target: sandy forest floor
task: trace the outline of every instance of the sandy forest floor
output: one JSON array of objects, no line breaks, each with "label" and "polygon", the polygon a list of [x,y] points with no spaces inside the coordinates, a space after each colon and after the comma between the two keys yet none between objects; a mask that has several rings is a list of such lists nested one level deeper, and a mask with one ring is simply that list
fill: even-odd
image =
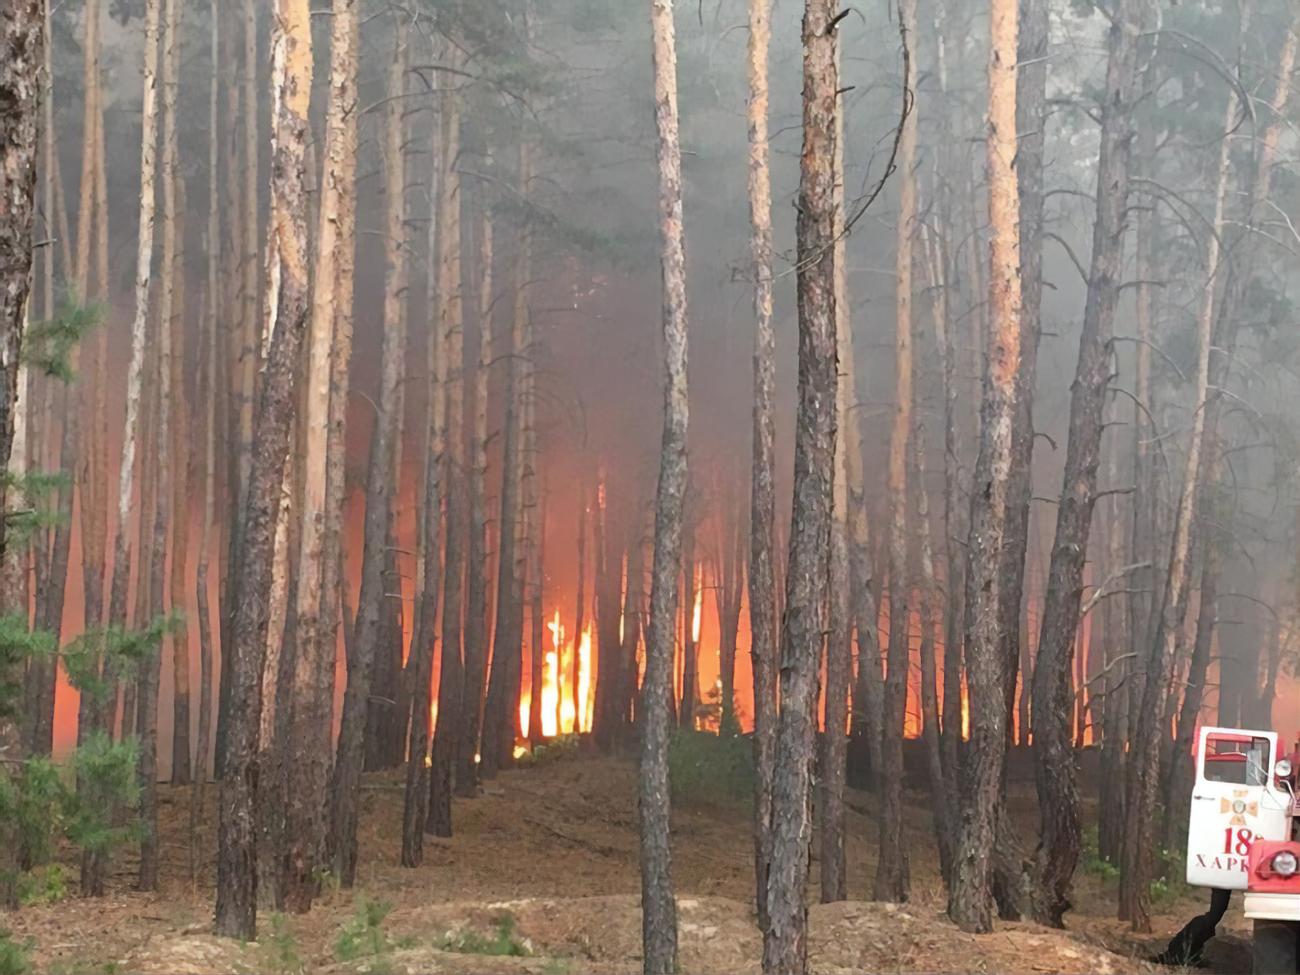
[{"label": "sandy forest floor", "polygon": [[[397,776],[369,778],[365,788],[360,879],[356,891],[332,891],[308,917],[262,918],[259,944],[239,944],[209,936],[215,866],[208,860],[192,885],[187,864],[188,789],[162,789],[163,892],[144,896],[131,890],[134,864],[124,856],[116,866],[109,896],[99,901],[71,898],[2,919],[18,940],[31,939],[33,968],[40,972],[236,973],[365,972],[531,973],[557,975],[639,972],[639,886],[632,763],[577,756],[505,773],[479,799],[455,803],[456,838],[428,841],[422,869],[398,868],[402,791]],[[945,921],[928,815],[918,793],[911,829],[919,855],[912,859],[913,901],[901,908],[867,902],[875,864],[875,832],[870,795],[849,793],[849,902],[811,908],[811,961],[814,972],[1138,972],[1159,970],[1144,961],[1184,921],[1204,909],[1200,895],[1163,906],[1153,938],[1134,938],[1114,918],[1114,890],[1081,871],[1069,932],[1057,932],[1022,924],[1003,924],[989,937],[966,936]],[[747,809],[740,804],[679,807],[674,814],[674,868],[680,907],[682,972],[757,972],[762,943],[751,914],[751,835]],[[1236,904],[1209,955],[1219,972],[1248,970],[1245,925]],[[357,920],[367,900],[392,906],[380,923],[368,927]],[[1018,794],[1016,815],[1032,828],[1032,798]],[[214,806],[204,820],[210,837],[215,829]]]}]

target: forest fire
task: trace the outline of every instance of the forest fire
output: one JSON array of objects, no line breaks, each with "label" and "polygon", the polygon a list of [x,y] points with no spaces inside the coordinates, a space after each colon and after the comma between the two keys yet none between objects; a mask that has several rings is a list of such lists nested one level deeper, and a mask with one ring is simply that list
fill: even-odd
[{"label": "forest fire", "polygon": [[[260,901],[309,910],[326,872],[343,888],[386,877],[367,858],[394,852],[400,800],[402,868],[425,864],[426,835],[438,837],[435,869],[400,885],[447,887],[451,864],[496,859],[508,882],[474,896],[532,899],[531,878],[604,894],[625,888],[626,844],[588,830],[641,830],[645,971],[676,970],[669,797],[693,817],[690,777],[738,793],[775,783],[751,823],[730,815],[722,830],[760,863],[735,918],[763,917],[766,970],[803,970],[809,847],[777,834],[819,837],[816,878],[828,903],[862,888],[847,789],[870,788],[880,830],[873,898],[908,901],[912,859],[924,861],[913,795],[961,793],[925,814],[949,897],[951,919],[968,932],[993,924],[984,872],[1009,836],[1038,837],[1023,914],[1050,928],[1064,924],[1083,814],[1096,809],[1096,855],[1121,860],[1126,921],[1149,928],[1150,850],[1176,832],[1190,793],[1187,730],[1300,726],[1300,474],[1300,382],[1289,291],[1300,257],[1265,231],[1300,208],[1293,143],[1300,3],[1184,4],[1177,31],[1224,70],[1203,75],[1175,53],[1152,60],[1161,4],[1148,0],[869,4],[845,19],[840,0],[748,0],[696,19],[678,91],[673,1],[633,2],[442,0],[369,9],[353,0],[188,4],[183,0],[6,0],[0,36],[0,89],[26,93],[0,104],[0,475],[0,806],[37,809],[46,837],[0,812],[0,958],[16,898],[49,867],[80,861],[80,894],[99,897],[119,886],[124,845],[141,893],[179,892],[177,827],[188,825],[189,889],[215,875],[214,931],[250,943]],[[500,833],[601,852],[575,872],[475,840]],[[67,765],[51,798],[41,781],[50,757]],[[718,900],[735,876],[707,877]]]},{"label": "forest fire", "polygon": [[[592,631],[590,625],[585,626],[576,646],[570,640],[557,608],[546,627],[550,635],[550,647],[544,655],[538,713],[542,738],[589,732],[591,728],[593,712],[591,660],[592,656]],[[519,726],[525,739],[529,737],[533,718],[533,689],[527,688],[521,691],[518,708]]]}]

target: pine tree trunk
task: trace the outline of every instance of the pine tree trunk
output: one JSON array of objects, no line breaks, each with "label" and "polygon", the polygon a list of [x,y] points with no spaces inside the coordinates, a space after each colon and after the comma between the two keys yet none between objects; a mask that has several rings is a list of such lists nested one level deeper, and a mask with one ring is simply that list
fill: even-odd
[{"label": "pine tree trunk", "polygon": [[352,271],[352,222],[355,169],[356,41],[358,28],[355,0],[335,0],[332,10],[329,91],[322,182],[305,375],[302,519],[298,536],[298,575],[294,602],[295,646],[292,675],[282,785],[289,800],[283,817],[288,854],[280,858],[281,885],[287,908],[307,912],[315,895],[330,778],[339,570],[339,521],[343,501],[342,452],[351,333]]},{"label": "pine tree trunk", "polygon": [[803,973],[807,964],[807,910],[804,899],[809,866],[809,802],[817,724],[818,668],[826,617],[823,595],[828,578],[836,439],[835,399],[837,367],[834,248],[837,114],[839,110],[836,22],[837,0],[806,0],[802,31],[804,59],[803,142],[798,212],[799,402],[796,431],[794,497],[782,638],[780,709],[775,747],[771,813],[772,847],[767,888],[768,927],[764,933],[763,970],[767,973]]},{"label": "pine tree trunk", "polygon": [[[1029,545],[1035,435],[1033,406],[1036,389],[1038,349],[1041,331],[1043,184],[1049,20],[1047,7],[1028,0],[1019,0],[1019,69],[1016,90],[1016,115],[1019,138],[1016,168],[1019,186],[1022,269],[1021,358],[1017,375],[1017,410],[1013,427],[1013,453],[1007,534],[1001,556],[1005,583],[1000,613],[1004,644],[1007,702],[1013,712],[1017,705],[1017,673],[1020,677],[1018,722],[1022,737],[1028,734],[1031,679],[1030,656],[1022,620],[1026,609],[1025,591],[1027,551]],[[1018,878],[1003,878],[1003,889],[1018,886]],[[1014,742],[1014,725],[1008,724],[1008,743]]]},{"label": "pine tree trunk", "polygon": [[[523,566],[520,542],[522,461],[523,360],[526,355],[527,290],[531,273],[531,235],[529,226],[522,227],[514,269],[514,305],[511,332],[511,349],[507,366],[500,513],[500,537],[494,639],[484,722],[481,775],[492,779],[498,769],[512,762],[518,711],[518,693],[512,694],[512,675],[521,668],[523,613]],[[519,190],[526,195],[531,181],[532,151],[527,138],[519,146]]]},{"label": "pine tree trunk", "polygon": [[[694,730],[694,719],[699,694],[698,685],[698,661],[695,623],[697,598],[700,592],[697,580],[695,548],[695,524],[689,518],[683,530],[683,569],[682,578],[683,596],[681,612],[683,623],[683,642],[681,694],[677,710],[678,725],[685,730]],[[580,533],[580,541],[585,547],[585,530]],[[735,649],[733,644],[732,651],[733,676]],[[580,640],[581,625],[577,631]],[[585,520],[581,528],[585,529]]]},{"label": "pine tree trunk", "polygon": [[[171,784],[188,785],[191,780],[191,680],[186,588],[189,552],[191,443],[186,404],[191,403],[185,384],[185,289],[184,220],[187,204],[184,180],[177,174],[176,201],[177,222],[172,274],[175,281],[170,324],[170,348],[169,385],[171,405],[169,456],[171,460],[172,496],[170,511],[171,550],[169,607],[174,620],[174,628],[171,635],[173,672],[173,726]],[[178,96],[174,90],[167,94],[170,113]],[[176,88],[177,73],[173,64],[171,85]],[[174,42],[177,51],[181,44],[178,38]]]},{"label": "pine tree trunk", "polygon": [[437,311],[439,304],[438,278],[440,227],[439,217],[441,176],[445,167],[436,116],[430,131],[430,205],[426,252],[426,314],[429,320],[426,363],[428,371],[426,429],[428,448],[424,460],[420,547],[420,575],[411,654],[415,662],[404,799],[401,865],[416,868],[422,863],[424,827],[428,817],[430,792],[428,762],[431,738],[432,676],[435,653],[435,636],[441,580],[442,496],[443,459],[445,448],[445,397],[446,359],[441,353]]},{"label": "pine tree trunk", "polygon": [[939,606],[941,595],[935,576],[928,491],[926,487],[926,431],[918,396],[914,408],[917,417],[914,430],[910,478],[917,504],[917,574],[921,588],[920,601],[921,635],[919,649],[921,676],[920,694],[923,738],[932,805],[932,813],[942,877],[951,876],[952,848],[955,826],[951,813],[952,805],[943,761],[939,715],[935,637],[941,622]]},{"label": "pine tree trunk", "polygon": [[407,54],[405,26],[397,26],[396,49],[390,67],[386,121],[385,168],[386,201],[384,326],[378,410],[372,435],[366,491],[365,538],[354,652],[348,654],[348,673],[336,759],[330,786],[331,811],[330,836],[334,873],[346,888],[355,884],[357,860],[357,833],[361,782],[367,734],[378,734],[380,725],[371,712],[371,690],[377,656],[390,650],[382,642],[382,623],[388,609],[386,568],[390,549],[391,510],[395,493],[394,464],[403,398],[401,388],[406,355],[406,318],[403,306],[408,279],[405,237],[405,179],[402,94],[405,81]]},{"label": "pine tree trunk", "polygon": [[[1239,107],[1235,99],[1228,99],[1216,175],[1215,207],[1205,258],[1206,282],[1203,286],[1197,322],[1198,360],[1191,439],[1185,462],[1160,618],[1155,622],[1155,638],[1149,647],[1142,701],[1131,749],[1125,831],[1125,849],[1121,886],[1133,931],[1150,931],[1150,893],[1157,794],[1160,788],[1160,757],[1169,724],[1159,719],[1165,712],[1168,695],[1172,695],[1177,642],[1181,634],[1189,591],[1192,534],[1203,474],[1203,456],[1212,445],[1206,442],[1211,376],[1211,355],[1215,337],[1213,331],[1219,286],[1221,245],[1230,170],[1230,136]],[[1242,31],[1245,36],[1248,9],[1243,4]]]},{"label": "pine tree trunk", "polygon": [[[107,440],[107,372],[108,322],[97,328],[93,380],[82,382],[82,409],[87,422],[78,477],[85,632],[93,632],[104,623],[104,594],[108,489]],[[96,286],[99,296],[107,297],[108,279],[106,178],[103,169],[103,111],[99,80],[99,0],[91,0],[86,5],[84,51],[86,62],[86,137],[83,143],[83,177],[91,183],[95,230]],[[82,695],[78,708],[78,739],[104,722],[103,706],[94,702],[91,695]],[[91,246],[89,226],[79,229],[78,245]],[[85,295],[90,295],[89,286],[82,284]],[[86,262],[87,269],[91,260],[88,252]]]},{"label": "pine tree trunk", "polygon": [[[578,734],[586,730],[587,699],[581,694],[581,656],[580,651],[587,622],[586,618],[587,592],[587,540],[589,519],[587,486],[583,467],[578,484],[577,592],[575,602],[575,620],[573,636],[573,648],[569,680],[573,705],[574,720],[573,733]],[[693,714],[696,689],[692,683],[691,709]],[[686,697],[685,675],[682,698]],[[686,565],[692,564],[688,557]]]},{"label": "pine tree trunk", "polygon": [[[199,641],[199,696],[197,738],[189,820],[189,869],[192,883],[197,880],[200,836],[205,812],[212,725],[213,638],[209,600],[209,564],[216,524],[218,395],[220,344],[218,336],[220,317],[219,243],[221,226],[219,189],[217,179],[219,163],[219,74],[213,70],[209,91],[209,204],[207,234],[207,304],[201,335],[203,350],[200,359],[206,384],[203,388],[204,452],[200,474],[203,479],[202,523],[196,572],[196,595]],[[210,50],[214,66],[218,63],[220,47],[220,15],[215,3],[210,24]]]},{"label": "pine tree trunk", "polygon": [[[6,52],[0,63],[0,94],[9,106],[0,119],[0,198],[6,202],[0,212],[0,470],[7,470],[12,455],[15,405],[18,398],[19,359],[25,325],[33,259],[32,231],[35,202],[40,107],[42,95],[41,70],[44,51],[44,22],[40,0],[5,0],[0,7],[0,49]],[[0,518],[0,563],[5,555],[5,523]],[[0,508],[8,509],[6,487],[0,485]]]},{"label": "pine tree trunk", "polygon": [[441,652],[437,721],[434,734],[429,808],[425,831],[435,836],[450,837],[452,832],[451,804],[457,735],[460,729],[463,682],[461,626],[465,536],[463,387],[464,379],[462,322],[463,316],[461,252],[461,181],[457,166],[461,142],[461,107],[454,93],[443,97],[441,118],[442,170],[439,178],[440,204],[439,318],[440,354],[445,362],[446,430],[442,471],[447,509],[443,582]]},{"label": "pine tree trunk", "polygon": [[616,744],[617,730],[616,688],[619,678],[620,637],[621,559],[610,557],[619,551],[609,525],[609,479],[602,465],[598,470],[594,530],[594,542],[597,555],[596,613],[597,619],[597,671],[596,675],[594,737],[598,748],[603,752],[610,752]]},{"label": "pine tree trunk", "polygon": [[[939,739],[942,770],[949,797],[956,793],[959,770],[959,749],[962,738],[962,685],[961,681],[962,639],[960,613],[964,569],[956,541],[960,519],[956,503],[961,490],[958,481],[959,436],[957,414],[955,363],[948,293],[947,257],[943,242],[937,234],[926,232],[924,236],[936,345],[940,362],[940,392],[942,396],[944,501],[942,526],[944,543],[943,551],[946,568],[944,611],[944,657],[942,663],[942,713]],[[951,845],[955,837],[956,822],[949,809],[949,863],[944,872],[945,882],[950,875]]]},{"label": "pine tree trunk", "polygon": [[[110,624],[121,627],[126,625],[130,562],[130,519],[137,441],[140,434],[140,403],[153,250],[157,127],[157,85],[159,24],[161,0],[148,0],[145,12],[144,75],[142,118],[141,184],[135,292],[136,309],[132,329],[131,356],[127,379],[127,408],[122,450],[109,615]],[[96,853],[83,857],[81,873],[81,890],[93,896],[103,896],[105,859]],[[124,729],[132,727],[133,718],[123,717]]]},{"label": "pine tree trunk", "polygon": [[[154,459],[153,557],[150,566],[150,615],[155,618],[164,615],[168,532],[172,516],[169,476],[173,465],[171,423],[173,409],[172,374],[172,322],[177,294],[177,163],[178,145],[176,115],[181,0],[164,0],[161,80],[163,104],[162,150],[163,241],[157,334],[158,340]],[[141,849],[138,883],[141,890],[155,890],[158,884],[159,852],[157,797],[157,732],[161,649],[141,663],[137,723],[139,762]]]},{"label": "pine tree trunk", "polygon": [[[671,867],[668,749],[673,713],[673,675],[685,498],[688,485],[688,321],[681,154],[679,131],[676,45],[673,0],[652,0],[651,7],[662,267],[663,277],[663,334],[665,361],[664,420],[656,504],[650,611],[646,644],[646,667],[638,718],[641,739],[638,800],[643,924],[643,972],[647,975],[675,975],[677,968],[677,921]],[[724,697],[724,715],[735,705]]]},{"label": "pine tree trunk", "polygon": [[1124,219],[1127,207],[1138,36],[1142,28],[1141,0],[1126,0],[1117,7],[1111,29],[1103,115],[1091,270],[1075,379],[1072,389],[1067,454],[1034,677],[1033,702],[1036,775],[1042,826],[1034,867],[1034,917],[1057,927],[1068,904],[1069,885],[1078,858],[1080,834],[1075,762],[1071,747],[1071,663],[1079,616],[1083,573],[1096,494],[1104,409],[1112,363],[1110,347],[1123,253]]},{"label": "pine tree trunk", "polygon": [[850,442],[853,438],[851,414],[856,397],[854,383],[852,325],[847,285],[844,166],[844,120],[842,111],[836,118],[834,224],[834,276],[837,352],[840,365],[836,390],[837,425],[844,434],[837,446],[835,460],[832,534],[829,567],[829,630],[826,646],[826,685],[816,806],[820,817],[820,874],[822,903],[847,899],[844,824],[844,794],[847,766],[847,740],[845,736],[853,661],[852,579],[849,552],[850,516]]},{"label": "pine tree trunk", "polygon": [[[1221,557],[1218,538],[1206,539],[1206,548],[1201,568],[1199,604],[1194,645],[1180,711],[1165,794],[1163,835],[1167,849],[1178,849],[1185,841],[1187,826],[1187,811],[1190,807],[1195,776],[1194,743],[1205,692],[1217,621],[1219,564]],[[1201,504],[1204,511],[1210,510],[1209,498],[1203,498]]]},{"label": "pine tree trunk", "polygon": [[[306,149],[312,58],[309,13],[305,0],[275,0],[272,21],[272,209],[268,235],[268,276],[277,283],[275,326],[265,361],[250,468],[247,503],[238,523],[240,563],[231,600],[235,611],[231,634],[230,711],[225,772],[220,806],[216,922],[217,934],[248,939],[255,937],[257,868],[254,821],[259,773],[256,750],[263,695],[261,678],[268,620],[265,594],[269,591],[278,501],[297,403],[296,380],[303,336],[308,318],[306,203],[307,190]],[[286,830],[289,847],[284,853],[289,877],[311,877],[311,863],[322,829]],[[314,824],[322,814],[322,796],[290,788],[286,822]],[[306,761],[322,761],[319,756],[303,756]]]},{"label": "pine tree trunk", "polygon": [[974,477],[966,581],[967,636],[965,654],[970,700],[970,743],[967,755],[959,826],[950,883],[948,914],[964,931],[987,932],[992,928],[991,877],[993,852],[998,836],[1008,715],[1005,696],[1006,666],[1000,624],[1004,580],[1000,561],[1010,517],[1018,370],[1021,356],[1020,308],[1021,304],[1019,198],[1014,158],[1016,153],[1016,73],[1018,18],[1015,0],[994,0],[990,13],[989,111],[988,154],[991,229],[989,298],[991,327],[981,415],[980,448]]},{"label": "pine tree trunk", "polygon": [[481,201],[485,213],[481,222],[478,288],[479,308],[478,350],[474,360],[474,411],[468,472],[470,527],[468,552],[465,644],[465,672],[456,784],[457,796],[476,797],[478,790],[478,761],[488,658],[487,583],[487,518],[486,511],[488,379],[492,358],[493,225],[487,201]]},{"label": "pine tree trunk", "polygon": [[[910,886],[907,847],[903,840],[903,768],[902,751],[909,671],[910,623],[908,560],[907,468],[912,422],[913,379],[912,330],[912,274],[917,221],[916,161],[918,118],[914,105],[904,120],[899,146],[900,198],[896,250],[896,327],[895,350],[896,394],[889,457],[888,482],[890,502],[889,638],[883,715],[882,766],[880,770],[881,805],[879,854],[872,896],[877,900],[903,902],[908,899]],[[916,0],[904,0],[900,5],[900,26],[904,45],[916,45]],[[915,56],[905,58],[905,89],[916,93]]]}]

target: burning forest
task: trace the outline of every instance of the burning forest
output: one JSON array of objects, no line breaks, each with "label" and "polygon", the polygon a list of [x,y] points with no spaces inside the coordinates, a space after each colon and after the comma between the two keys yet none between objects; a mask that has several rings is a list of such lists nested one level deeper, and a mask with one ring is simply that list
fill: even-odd
[{"label": "burning forest", "polygon": [[474,956],[660,975],[686,970],[1132,970],[1196,962],[1232,971],[1234,937],[1263,971],[1297,971],[1300,906],[1294,764],[1300,767],[1300,348],[1296,320],[1298,8],[1294,0],[706,0],[0,0],[0,971],[476,971]]}]

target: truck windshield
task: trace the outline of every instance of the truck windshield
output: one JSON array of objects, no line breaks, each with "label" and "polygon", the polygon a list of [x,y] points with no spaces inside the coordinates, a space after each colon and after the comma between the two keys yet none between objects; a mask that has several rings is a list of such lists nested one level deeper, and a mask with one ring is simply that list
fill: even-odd
[{"label": "truck windshield", "polygon": [[1233,734],[1232,736],[1212,736],[1207,739],[1204,766],[1204,778],[1209,781],[1251,786],[1260,786],[1266,783],[1270,759],[1268,739]]}]

